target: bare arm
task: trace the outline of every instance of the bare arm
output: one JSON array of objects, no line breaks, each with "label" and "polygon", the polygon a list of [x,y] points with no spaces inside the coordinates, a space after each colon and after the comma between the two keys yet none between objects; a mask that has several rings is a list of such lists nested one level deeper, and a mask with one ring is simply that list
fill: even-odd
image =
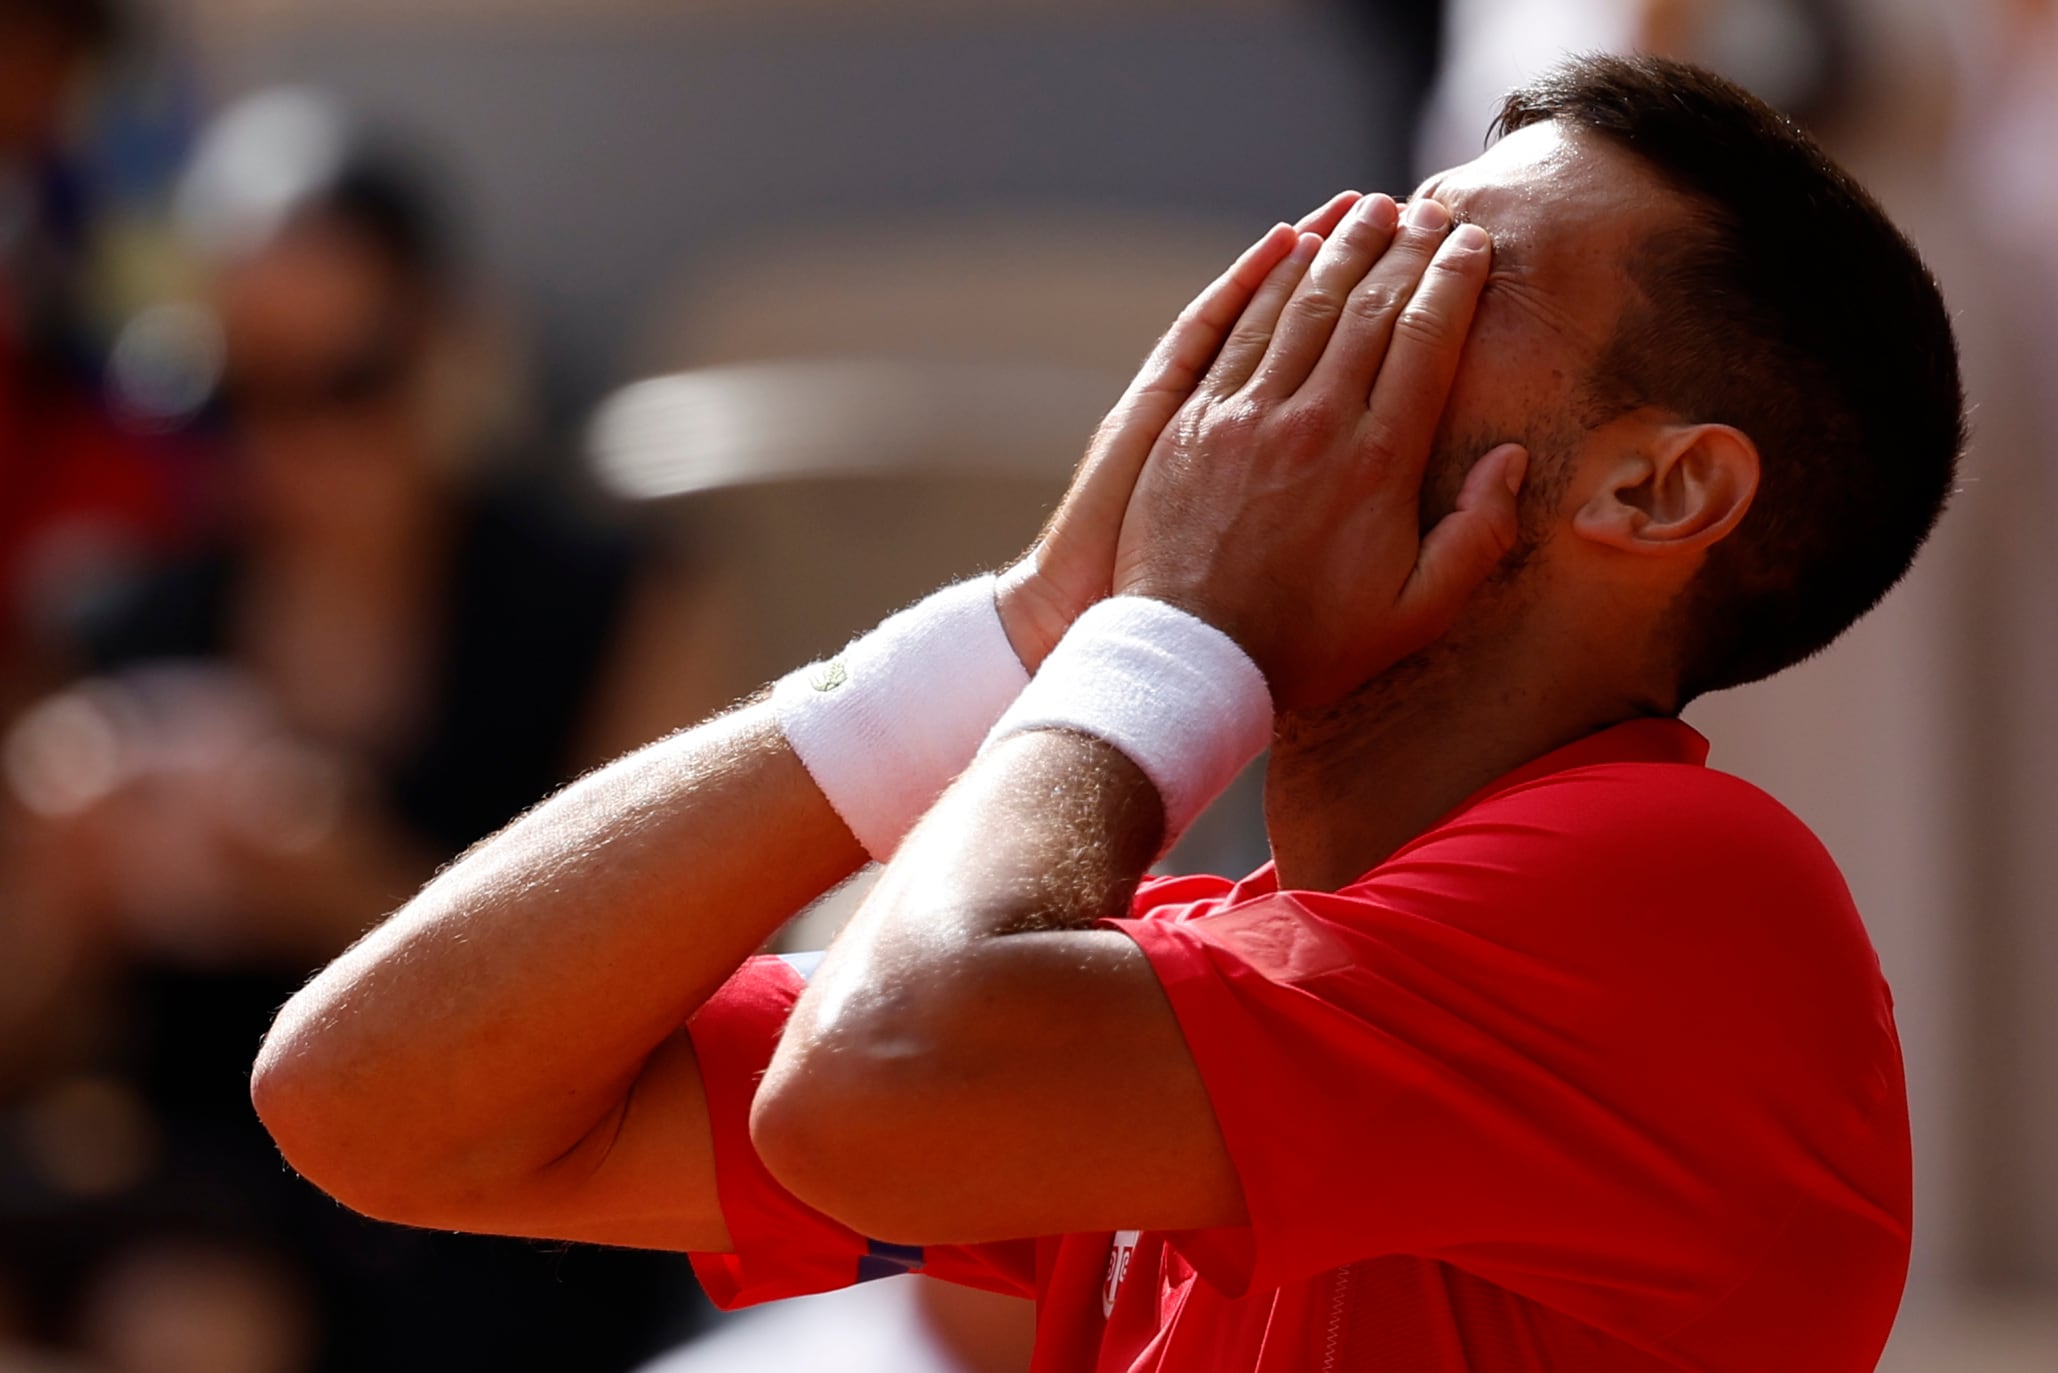
[{"label": "bare arm", "polygon": [[[801,997],[754,1105],[752,1135],[769,1168],[796,1194],[865,1233],[888,1241],[938,1243],[1109,1229],[1186,1230],[1240,1223],[1244,1196],[1170,1003],[1138,946],[1095,921],[1124,914],[1160,838],[1163,805],[1139,768],[1103,742],[1063,730],[1014,737],[978,760],[916,828]],[[1153,454],[1126,512],[1115,587],[1177,604],[1232,634],[1265,672],[1276,702],[1320,707],[1436,636],[1513,542],[1519,449],[1499,448],[1475,465],[1453,512],[1424,538],[1417,525],[1421,473],[1488,263],[1482,235],[1445,236],[1442,225],[1395,227],[1392,202],[1376,197],[1332,235],[1311,268],[1283,264]]]},{"label": "bare arm", "polygon": [[790,914],[855,870],[865,858],[760,704],[657,743],[587,777],[470,853],[287,1003],[265,1044],[253,1080],[254,1101],[291,1164],[344,1202],[374,1215],[423,1225],[705,1250],[728,1247],[714,1192],[704,1098],[683,1023]]},{"label": "bare arm", "polygon": [[[790,914],[856,869],[865,855],[785,742],[768,708],[755,705],[644,749],[583,780],[468,854],[291,1000],[263,1045],[252,1087],[257,1108],[292,1165],[349,1205],[384,1218],[431,1226],[707,1251],[730,1245],[716,1197],[705,1095],[683,1023]],[[1224,336],[1295,237],[1282,226],[1248,251],[1175,323],[1095,439],[1072,489],[1032,554],[1002,579],[1000,615],[1019,654],[1033,667],[1076,614],[1108,590],[1123,509],[1153,442],[1222,347]],[[1302,226],[1326,232],[1355,197],[1340,196]]]},{"label": "bare arm", "polygon": [[1241,1223],[1242,1194],[1175,1018],[1141,950],[1120,932],[1090,928],[1098,918],[1123,915],[1157,844],[1163,809],[1151,784],[1129,759],[1093,738],[1053,730],[1015,738],[977,763],[918,828],[812,979],[757,1097],[752,1134],[769,1168],[797,1195],[874,1238],[909,1243],[969,1243],[1038,1234],[1130,1228],[1183,1229]]}]

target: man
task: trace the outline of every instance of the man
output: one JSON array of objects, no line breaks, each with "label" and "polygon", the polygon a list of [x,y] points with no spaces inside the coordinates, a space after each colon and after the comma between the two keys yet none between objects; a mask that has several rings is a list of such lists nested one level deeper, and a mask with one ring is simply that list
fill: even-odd
[{"label": "man", "polygon": [[65,621],[141,559],[173,550],[190,531],[195,507],[190,445],[116,422],[102,397],[102,354],[91,321],[108,303],[95,298],[93,250],[97,205],[84,165],[67,144],[67,123],[93,75],[122,39],[124,7],[107,0],[0,0],[0,713],[11,714],[50,682]]},{"label": "man", "polygon": [[[254,1095],[290,1161],[353,1207],[412,1223],[692,1249],[718,1301],[757,1301],[905,1269],[1039,1297],[1039,1370],[1869,1370],[1887,1336],[1906,1265],[1909,1219],[1906,1107],[1886,987],[1840,877],[1804,827],[1754,788],[1700,766],[1706,745],[1673,717],[1692,695],[1770,673],[1822,647],[1897,581],[1938,513],[1960,442],[1962,405],[1947,317],[1917,257],[1864,195],[1779,117],[1716,77],[1663,62],[1587,58],[1509,99],[1498,144],[1410,200],[1347,196],[1260,242],[1182,316],[1108,420],[1042,541],[996,584],[943,592],[753,704],[592,775],[461,861],[288,1005],[260,1056]],[[1147,864],[1270,733],[1269,867],[1245,879],[1144,880]],[[748,954],[789,914],[863,861],[888,858],[880,883],[813,975]]]}]

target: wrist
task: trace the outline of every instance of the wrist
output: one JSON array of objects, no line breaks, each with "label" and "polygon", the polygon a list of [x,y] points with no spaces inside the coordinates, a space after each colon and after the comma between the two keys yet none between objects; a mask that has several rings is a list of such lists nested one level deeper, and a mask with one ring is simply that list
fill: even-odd
[{"label": "wrist", "polygon": [[828,660],[803,666],[774,685],[771,703],[787,742],[844,823],[872,857],[883,862],[975,754],[984,736],[1029,680],[999,616],[994,576],[955,584],[896,614]]},{"label": "wrist", "polygon": [[987,738],[988,747],[1013,734],[1038,729],[1066,729],[1102,739],[1135,762],[1157,789],[1165,809],[1163,848],[1170,848],[1187,826],[1270,741],[1273,709],[1263,673],[1231,636],[1190,612],[1155,598],[1127,594],[1099,602],[1080,616]]},{"label": "wrist", "polygon": [[1077,613],[1067,606],[1041,570],[1036,552],[1032,551],[995,577],[995,609],[1010,645],[1026,672],[1033,674],[1060,641]]}]

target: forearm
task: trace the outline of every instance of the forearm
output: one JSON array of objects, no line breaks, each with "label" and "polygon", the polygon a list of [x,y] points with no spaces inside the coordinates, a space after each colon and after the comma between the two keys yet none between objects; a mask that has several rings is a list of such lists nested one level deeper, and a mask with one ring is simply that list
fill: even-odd
[{"label": "forearm", "polygon": [[1076,733],[1052,729],[1019,735],[999,743],[974,763],[908,838],[813,977],[792,1024],[806,1030],[829,1000],[861,997],[867,988],[890,989],[896,976],[930,961],[971,956],[986,941],[1013,935],[1088,928],[1101,918],[1126,914],[1138,883],[1156,852],[1164,812],[1157,793],[1137,766],[1105,742]]},{"label": "forearm", "polygon": [[968,1242],[1060,1230],[1179,1228],[1234,1223],[1244,1214],[1239,1188],[1170,998],[1141,946],[1126,931],[1093,926],[1131,913],[1147,864],[1263,746],[1274,718],[1262,676],[1235,644],[1206,623],[1153,599],[1106,601],[1080,618],[992,733],[994,741],[916,827],[797,1004],[753,1106],[752,1137],[771,1172],[802,1198],[875,1238],[909,1242]]},{"label": "forearm", "polygon": [[[1110,1059],[1168,1063],[1183,1051],[1151,972],[1126,935],[1092,927],[1101,918],[1124,915],[1158,843],[1161,807],[1155,790],[1133,763],[1099,740],[1053,731],[1017,736],[982,756],[917,827],[813,976],[795,1009],[758,1095],[752,1132],[769,1167],[795,1193],[869,1235],[908,1242],[970,1242],[1042,1232],[1058,1220],[1087,1229],[1116,1214],[1146,1225],[1203,1214],[1233,1216],[1233,1188],[1195,1209],[1192,1191],[1167,1191],[1163,1201],[1073,1187],[1059,1208],[1045,1191],[994,1185],[1047,1172],[1088,1112],[1120,1128],[1171,1100],[1200,1101],[1190,1066],[1166,1074],[1168,1097],[1124,1094],[1101,1076]],[[1168,1141],[1163,1155],[1172,1169],[1209,1143]],[[1207,1185],[1220,1173],[1197,1163],[1186,1176]]]},{"label": "forearm", "polygon": [[643,749],[582,780],[466,855],[287,1003],[262,1050],[253,1089],[260,1110],[294,1165],[350,1200],[377,1203],[382,1189],[409,1190],[426,1178],[478,1191],[534,1174],[610,1127],[647,1059],[790,914],[855,870],[865,857],[759,705]]}]

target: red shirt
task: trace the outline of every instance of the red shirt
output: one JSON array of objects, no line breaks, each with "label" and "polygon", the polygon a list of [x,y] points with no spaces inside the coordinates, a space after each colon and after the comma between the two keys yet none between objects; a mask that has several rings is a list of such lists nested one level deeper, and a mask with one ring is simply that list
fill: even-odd
[{"label": "red shirt", "polygon": [[84,397],[53,383],[29,393],[0,336],[0,660],[12,653],[31,630],[48,630],[53,611],[92,580],[131,570],[132,564],[171,549],[193,521],[193,499],[179,468],[190,465],[176,440],[127,435]]},{"label": "red shirt", "polygon": [[1805,826],[1756,788],[1703,766],[1706,741],[1676,721],[1635,721],[1589,737],[1506,776],[1338,893],[1279,892],[1269,867],[1238,884],[1207,876],[1147,881],[1120,929],[1139,944],[1165,988],[1208,1090],[1252,1217],[1247,1228],[1168,1234],[1073,1235],[926,1251],[871,1244],[780,1190],[749,1148],[748,1100],[803,981],[782,959],[753,960],[691,1023],[713,1113],[718,1182],[736,1253],[695,1259],[715,1302],[730,1307],[907,1270],[1038,1297],[1037,1373],[1644,1371],[1870,1373],[1894,1318],[1909,1256],[1910,1156],[1902,1070],[1887,985],[1840,874]]}]

